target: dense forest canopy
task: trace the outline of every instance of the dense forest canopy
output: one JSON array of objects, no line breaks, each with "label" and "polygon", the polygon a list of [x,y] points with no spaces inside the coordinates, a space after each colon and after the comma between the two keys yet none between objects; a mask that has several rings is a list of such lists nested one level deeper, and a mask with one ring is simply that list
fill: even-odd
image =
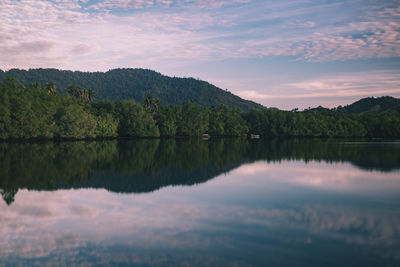
[{"label": "dense forest canopy", "polygon": [[68,71],[53,69],[32,69],[28,70],[12,69],[5,72],[0,71],[0,81],[5,79],[9,75],[14,77],[17,82],[27,86],[35,82],[45,84],[49,81],[53,81],[57,84],[59,93],[65,93],[69,85],[71,84],[85,88],[90,88],[95,92],[97,100],[107,100],[111,101],[122,100],[130,98],[138,102],[142,102],[148,93],[160,100],[161,104],[166,105],[178,105],[186,102],[192,100],[201,106],[213,106],[223,104],[230,108],[234,108],[243,111],[248,111],[252,109],[262,109],[263,106],[254,102],[245,100],[225,90],[223,90],[207,82],[192,78],[187,78],[169,77],[154,71],[145,69],[115,69],[105,72],[90,72]]},{"label": "dense forest canopy", "polygon": [[381,114],[395,110],[400,111],[400,99],[394,98],[389,96],[380,97],[376,98],[372,97],[365,98],[344,107],[345,110],[350,113],[365,114]]},{"label": "dense forest canopy", "polygon": [[[142,102],[138,102],[132,99],[127,99],[110,102],[106,100],[95,101],[96,93],[91,89],[86,89],[80,86],[68,85],[65,93],[60,94],[54,81],[49,81],[45,83],[34,82],[27,86],[18,83],[12,76],[8,76],[0,85],[0,139],[27,139],[34,138],[57,139],[113,138],[120,137],[201,136],[205,134],[213,136],[229,136],[234,137],[252,134],[264,137],[378,137],[391,138],[400,137],[400,111],[393,108],[383,108],[379,113],[360,112],[360,108],[355,112],[348,112],[353,106],[328,109],[322,107],[300,111],[283,111],[276,109],[254,109],[248,112],[242,112],[237,109],[232,109],[222,104],[210,107],[204,107],[191,100],[175,106],[163,105],[160,100],[150,93],[146,94]],[[398,101],[398,99],[384,97],[373,100],[391,103]]]},{"label": "dense forest canopy", "polygon": [[43,88],[37,81],[26,87],[17,83],[13,77],[9,76],[0,85],[0,139],[54,138],[71,138],[76,139],[114,137],[150,137],[169,136],[200,136],[208,131],[210,120],[215,128],[211,128],[213,135],[244,136],[248,131],[248,127],[238,110],[229,109],[223,106],[209,108],[200,106],[192,100],[176,106],[162,106],[157,99],[148,94],[143,104],[130,99],[112,102],[104,100],[93,102],[95,96],[92,90],[77,86],[69,85],[65,94],[58,94],[54,82],[47,82]]}]

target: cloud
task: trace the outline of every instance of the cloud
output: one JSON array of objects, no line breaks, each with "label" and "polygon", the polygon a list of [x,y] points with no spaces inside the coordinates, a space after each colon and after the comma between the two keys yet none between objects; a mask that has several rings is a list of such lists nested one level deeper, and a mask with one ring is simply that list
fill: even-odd
[{"label": "cloud", "polygon": [[1,49],[7,54],[18,54],[16,55],[25,54],[31,54],[46,53],[46,52],[51,50],[55,45],[55,43],[50,41],[44,41],[46,40],[41,41],[37,41],[25,42],[19,43],[15,45],[8,45],[4,44],[0,45]]},{"label": "cloud", "polygon": [[[232,47],[238,51],[238,57],[252,57],[259,56],[268,57],[291,56],[303,61],[318,62],[341,61],[362,59],[400,57],[400,23],[397,16],[392,15],[398,11],[398,8],[387,8],[382,11],[380,9],[368,12],[368,16],[364,17],[356,17],[349,21],[337,22],[327,25],[313,21],[294,19],[290,17],[286,18],[282,15],[274,20],[285,22],[281,25],[270,26],[268,22],[259,20],[259,24],[263,23],[266,27],[251,28],[243,32],[237,31],[238,36],[243,42],[240,47]],[[331,15],[327,15],[327,20],[332,20]]]},{"label": "cloud", "polygon": [[[279,83],[269,87],[266,93],[263,87],[258,90],[237,90],[235,93],[244,98],[260,102],[268,106],[273,105],[277,100],[281,101],[285,101],[289,109],[298,107],[303,108],[307,108],[314,102],[318,105],[322,105],[326,107],[338,107],[337,100],[347,101],[340,104],[342,105],[349,104],[361,98],[374,96],[375,97],[386,95],[390,95],[400,97],[400,72],[389,70],[385,71],[371,71],[343,73],[334,73],[316,78],[305,80],[296,81],[288,83]],[[303,105],[301,102],[295,102],[303,99],[308,101]]]},{"label": "cloud", "polygon": [[241,4],[250,2],[252,0],[104,0],[99,3],[89,7],[93,9],[99,10],[110,9],[108,10],[117,9],[141,9],[153,7],[162,7],[167,8],[171,7],[188,8],[192,8],[213,9],[222,7],[226,5]]},{"label": "cloud", "polygon": [[317,33],[312,36],[310,46],[304,49],[305,53],[302,57],[307,60],[314,61],[327,61],[357,59],[380,58],[387,58],[400,56],[400,23],[395,22],[391,22],[388,24],[381,22],[371,22],[367,23],[362,22],[358,23],[349,24],[348,30],[355,29],[352,32],[344,31],[338,34],[332,35],[328,35]]},{"label": "cloud", "polygon": [[400,188],[398,184],[400,180],[398,170],[391,173],[379,173],[375,171],[367,172],[364,170],[354,168],[350,163],[332,163],[324,161],[320,162],[310,161],[306,163],[294,160],[286,161],[276,161],[271,163],[263,162],[258,162],[250,164],[246,164],[241,166],[232,172],[232,176],[237,174],[242,175],[253,176],[256,182],[261,182],[256,179],[268,179],[270,184],[283,183],[281,184],[298,185],[308,188],[317,188],[318,190],[345,193],[350,193],[360,195],[378,195],[383,194],[387,195],[396,193]]},{"label": "cloud", "polygon": [[[347,3],[342,2],[311,4],[307,1],[294,1],[290,0],[283,2],[237,0],[233,1],[221,0],[105,0],[93,5],[91,1],[62,1],[28,0],[10,1],[0,1],[0,68],[5,69],[13,68],[52,67],[93,71],[106,70],[115,67],[142,67],[159,69],[163,66],[182,68],[199,63],[230,59],[246,59],[280,57],[290,57],[301,61],[326,62],[373,58],[388,58],[400,56],[400,49],[398,12],[399,8],[382,4],[373,7],[364,2],[356,1],[359,12],[356,16],[346,13]],[[260,95],[256,90],[249,89],[244,93],[255,99],[268,99],[268,94]]]},{"label": "cloud", "polygon": [[99,46],[95,44],[77,44],[79,45],[74,45],[71,49],[71,53],[74,55],[83,55],[91,53],[95,51],[99,50]]},{"label": "cloud", "polygon": [[274,96],[269,94],[258,92],[254,90],[241,90],[243,91],[238,91],[237,94],[243,98],[246,99],[257,101],[261,100],[266,99],[274,98]]},{"label": "cloud", "polygon": [[251,164],[247,164],[243,165],[233,171],[243,175],[252,175],[268,171],[268,166],[267,164],[253,163]]},{"label": "cloud", "polygon": [[316,25],[316,23],[312,21],[300,20],[296,19],[298,20],[288,22],[286,27],[291,28],[314,28]]},{"label": "cloud", "polygon": [[207,9],[218,8],[222,7],[226,5],[243,4],[250,2],[252,0],[182,0],[184,1],[179,1],[181,5],[185,5],[191,8],[203,8]]},{"label": "cloud", "polygon": [[78,6],[76,1],[61,1],[51,2],[35,0],[30,1],[23,0],[19,1],[0,1],[0,38],[2,41],[0,44],[0,68],[9,68],[18,67],[22,68],[35,67],[54,67],[61,66],[67,62],[68,58],[69,41],[65,42],[56,31],[61,28],[66,29],[73,26],[88,22],[88,14],[73,10]]},{"label": "cloud", "polygon": [[369,72],[339,74],[301,82],[287,84],[288,87],[292,87],[300,93],[291,96],[295,98],[313,97],[346,96],[367,96],[396,95],[400,95],[400,74],[395,71],[373,71]]},{"label": "cloud", "polygon": [[[392,220],[389,216],[378,217],[379,212],[375,210],[356,209],[353,207],[338,207],[327,205],[316,204],[314,205],[304,205],[298,209],[265,209],[263,208],[250,210],[245,217],[254,219],[254,223],[278,225],[286,227],[306,230],[310,239],[305,242],[309,243],[318,236],[322,235],[327,238],[348,244],[375,246],[378,250],[379,246],[384,246],[383,251],[388,250],[386,256],[390,256],[390,258],[400,259],[400,254],[393,248],[399,243],[396,239],[398,234],[399,228]],[[231,212],[238,212],[233,210]]]},{"label": "cloud", "polygon": [[[95,5],[91,6],[91,8],[99,10],[106,9],[111,9],[120,8],[124,9],[131,8],[137,9],[138,8],[144,8],[153,6],[155,4],[153,0],[105,0]],[[165,3],[165,1],[162,2]]]}]

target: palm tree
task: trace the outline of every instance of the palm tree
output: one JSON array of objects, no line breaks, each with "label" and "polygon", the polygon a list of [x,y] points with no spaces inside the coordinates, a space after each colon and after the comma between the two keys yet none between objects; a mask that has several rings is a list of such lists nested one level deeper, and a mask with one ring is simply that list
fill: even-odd
[{"label": "palm tree", "polygon": [[88,90],[88,99],[86,99],[90,102],[94,101],[95,97],[95,93],[90,87]]},{"label": "palm tree", "polygon": [[148,92],[145,99],[144,100],[144,108],[148,111],[150,111],[152,106],[153,98],[150,92]]},{"label": "palm tree", "polygon": [[57,95],[57,91],[55,83],[52,81],[50,81],[46,83],[45,89],[46,89],[48,94],[51,95]]},{"label": "palm tree", "polygon": [[153,104],[152,102],[153,110],[153,114],[158,113],[160,105],[160,101],[159,98],[153,98]]},{"label": "palm tree", "polygon": [[77,95],[76,91],[77,93],[77,91],[76,87],[71,84],[67,87],[67,93],[72,96],[76,97]]},{"label": "palm tree", "polygon": [[158,98],[154,98],[151,94],[152,93],[147,93],[145,100],[143,105],[145,109],[147,112],[151,112],[153,114],[157,113],[159,109],[160,105],[160,101]]}]

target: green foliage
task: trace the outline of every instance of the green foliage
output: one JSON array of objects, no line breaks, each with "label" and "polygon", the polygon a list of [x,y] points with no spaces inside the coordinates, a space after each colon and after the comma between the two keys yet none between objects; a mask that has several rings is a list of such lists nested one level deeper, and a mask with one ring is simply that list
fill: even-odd
[{"label": "green foliage", "polygon": [[358,117],[358,121],[366,127],[367,132],[366,136],[371,137],[377,137],[396,138],[400,137],[400,111],[391,111],[377,116],[363,115]]},{"label": "green foliage", "polygon": [[242,118],[239,112],[235,110],[230,110],[225,113],[225,119],[224,134],[228,136],[245,136],[248,132],[249,128],[246,121]]},{"label": "green foliage", "polygon": [[208,124],[209,114],[207,109],[203,108],[191,101],[188,102],[181,105],[176,108],[177,128],[177,135],[182,136],[200,136],[206,132],[208,128]]},{"label": "green foliage", "polygon": [[146,97],[144,101],[143,107],[144,107],[146,111],[152,114],[154,114],[158,113],[160,105],[160,101],[158,98],[154,98],[151,94],[152,93],[147,93]]},{"label": "green foliage", "polygon": [[89,137],[92,138],[96,137],[96,126],[97,128],[96,118],[91,114],[85,110],[85,107],[76,103],[75,103],[59,107],[55,116],[57,126],[57,130],[56,137],[65,138],[76,138],[80,139]]},{"label": "green foliage", "polygon": [[395,110],[400,111],[400,100],[389,96],[385,96],[383,97],[377,97],[379,98],[370,97],[362,99],[343,108],[346,112],[354,114],[381,114]]},{"label": "green foliage", "polygon": [[246,122],[241,115],[237,110],[229,110],[225,105],[221,105],[217,108],[213,107],[210,111],[209,128],[209,134],[217,136],[244,136],[248,133],[249,129]]},{"label": "green foliage", "polygon": [[225,114],[229,111],[228,110],[225,106],[221,104],[218,108],[214,107],[212,107],[210,111],[209,124],[209,129],[208,133],[211,135],[216,136],[223,136],[225,133],[225,124],[226,118]]},{"label": "green foliage", "polygon": [[58,85],[60,93],[65,93],[70,84],[78,85],[82,88],[92,88],[95,93],[97,99],[102,100],[116,101],[131,98],[142,104],[146,97],[147,93],[151,94],[153,98],[158,98],[163,105],[180,105],[192,99],[201,106],[206,106],[210,107],[214,105],[224,104],[229,108],[234,108],[244,111],[248,111],[252,109],[263,109],[263,106],[253,102],[245,100],[231,93],[221,89],[207,82],[191,78],[186,78],[168,77],[154,71],[143,69],[116,69],[105,72],[93,72],[65,71],[54,69],[34,69],[26,70],[12,69],[2,74],[5,76],[11,75],[24,85],[28,85],[33,82],[39,82],[44,85],[49,81],[53,81]]},{"label": "green foliage", "polygon": [[104,114],[97,117],[96,136],[99,137],[117,137],[118,135],[118,131],[119,121],[110,114]]},{"label": "green foliage", "polygon": [[[250,133],[259,134],[263,136],[272,137],[282,136],[289,137],[363,137],[368,136],[368,133],[366,125],[357,115],[351,115],[335,110],[327,110],[323,109],[319,110],[308,110],[301,112],[294,112],[282,111],[274,109],[269,109],[262,111],[253,111],[243,116],[250,126]],[[376,133],[378,137],[383,135],[383,133]]]},{"label": "green foliage", "polygon": [[[148,93],[143,105],[131,99],[113,102],[103,100],[91,103],[94,96],[92,90],[70,85],[68,89],[68,94],[56,94],[56,84],[48,81],[43,89],[38,81],[27,87],[17,83],[12,77],[7,77],[0,85],[0,139],[59,138],[80,139],[89,138],[122,137],[199,136],[207,133],[213,136],[243,136],[247,134],[258,134],[264,137],[385,137],[393,138],[400,137],[400,111],[393,110],[377,114],[349,114],[345,108],[328,109],[321,107],[300,112],[296,110],[290,112],[276,109],[253,110],[247,113],[241,113],[224,105],[210,108],[202,107],[192,100],[177,106],[166,106],[160,105],[159,101]],[[386,99],[392,104],[391,99]]]},{"label": "green foliage", "polygon": [[10,109],[10,102],[8,92],[9,89],[5,87],[0,83],[0,138],[8,138],[10,133],[9,132],[11,126]]},{"label": "green foliage", "polygon": [[92,102],[94,100],[94,96],[95,96],[94,92],[92,89],[88,89],[88,90],[78,86],[69,85],[67,88],[67,93],[72,96],[78,99],[85,100],[88,102]]},{"label": "green foliage", "polygon": [[7,78],[0,87],[0,111],[2,111],[0,117],[0,138],[20,138],[24,139],[31,138],[72,138],[76,139],[96,137],[96,133],[97,117],[90,112],[90,106],[86,103],[76,98],[65,95],[56,95],[52,91],[56,86],[51,82],[47,83],[45,88],[42,88],[39,83],[33,83],[27,88],[18,84],[11,78]]},{"label": "green foliage", "polygon": [[46,83],[45,89],[46,89],[48,94],[51,95],[57,95],[57,89],[56,84],[52,81],[50,81]]},{"label": "green foliage", "polygon": [[167,106],[161,106],[158,113],[155,116],[155,120],[157,121],[157,125],[159,129],[160,133],[161,136],[165,136],[172,137],[176,135],[177,129],[177,125],[175,112],[175,108]]},{"label": "green foliage", "polygon": [[142,106],[130,98],[129,100],[120,101],[116,103],[116,110],[119,115],[120,124],[118,132],[119,136],[130,137],[158,137],[160,134],[152,115],[147,112]]}]

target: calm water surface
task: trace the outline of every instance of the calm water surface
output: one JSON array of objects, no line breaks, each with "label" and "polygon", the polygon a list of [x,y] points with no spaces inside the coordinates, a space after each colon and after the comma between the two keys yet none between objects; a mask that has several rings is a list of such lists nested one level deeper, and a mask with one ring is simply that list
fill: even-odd
[{"label": "calm water surface", "polygon": [[310,140],[255,140],[229,139],[202,141],[204,140],[144,140],[27,144],[14,144],[0,143],[0,191],[4,200],[0,200],[0,265],[125,265],[272,266],[400,266],[400,141]]}]

